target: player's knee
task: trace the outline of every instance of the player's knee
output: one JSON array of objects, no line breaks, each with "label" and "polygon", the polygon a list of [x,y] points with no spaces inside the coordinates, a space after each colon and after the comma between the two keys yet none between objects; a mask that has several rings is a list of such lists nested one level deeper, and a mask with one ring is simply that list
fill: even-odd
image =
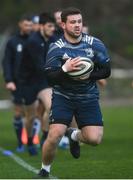
[{"label": "player's knee", "polygon": [[15,116],[15,117],[19,117],[23,115],[22,109],[20,108],[15,108],[14,112]]},{"label": "player's knee", "polygon": [[91,137],[87,139],[86,140],[87,144],[92,144],[90,145],[96,146],[100,144],[101,142],[100,138],[98,137]]},{"label": "player's knee", "polygon": [[50,132],[49,133],[47,139],[50,144],[58,144],[58,143],[62,137],[64,135],[60,132],[55,130]]},{"label": "player's knee", "polygon": [[33,115],[29,115],[28,117],[28,121],[32,123],[34,120],[35,116]]},{"label": "player's knee", "polygon": [[49,114],[50,112],[51,106],[46,106],[45,109],[45,113]]},{"label": "player's knee", "polygon": [[33,124],[34,120],[34,118],[35,116],[31,114],[27,114],[29,115],[26,115],[25,119],[25,123],[29,125],[29,124]]},{"label": "player's knee", "polygon": [[102,136],[99,134],[89,134],[84,137],[87,144],[92,144],[90,145],[96,146],[100,144],[102,140]]},{"label": "player's knee", "polygon": [[96,146],[100,144],[102,139],[99,137],[94,137],[90,139],[91,145]]}]

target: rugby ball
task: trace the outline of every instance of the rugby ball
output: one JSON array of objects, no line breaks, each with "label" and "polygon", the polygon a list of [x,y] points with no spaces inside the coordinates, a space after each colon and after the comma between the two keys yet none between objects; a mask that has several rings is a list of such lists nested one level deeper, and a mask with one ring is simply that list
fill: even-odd
[{"label": "rugby ball", "polygon": [[80,57],[81,62],[82,62],[80,66],[79,64],[80,69],[81,70],[79,70],[68,72],[68,74],[72,79],[77,80],[82,80],[87,79],[90,75],[91,71],[92,72],[94,68],[94,64],[91,59],[90,59],[86,57]]}]

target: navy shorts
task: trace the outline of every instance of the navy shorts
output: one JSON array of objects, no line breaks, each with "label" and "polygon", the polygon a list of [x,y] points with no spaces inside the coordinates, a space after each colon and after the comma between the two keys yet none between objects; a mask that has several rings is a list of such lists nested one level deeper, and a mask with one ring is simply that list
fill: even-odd
[{"label": "navy shorts", "polygon": [[34,103],[37,98],[37,96],[40,91],[49,87],[47,83],[45,82],[36,82],[33,84],[28,85],[24,85],[22,86],[21,84],[21,91],[23,99],[23,103],[26,105],[30,105]]},{"label": "navy shorts", "polygon": [[80,129],[86,126],[103,126],[102,114],[100,108],[99,104],[98,99],[91,99],[87,97],[77,97],[79,98],[73,97],[74,98],[69,97],[69,98],[65,96],[53,93],[52,102],[52,104],[50,116],[50,124],[64,124],[68,126],[69,126],[72,120],[73,116],[75,116],[77,124]]}]

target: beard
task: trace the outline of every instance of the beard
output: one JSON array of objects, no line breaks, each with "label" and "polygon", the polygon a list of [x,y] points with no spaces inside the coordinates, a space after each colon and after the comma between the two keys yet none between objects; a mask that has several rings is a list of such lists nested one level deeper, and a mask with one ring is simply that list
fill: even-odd
[{"label": "beard", "polygon": [[65,30],[68,35],[72,38],[77,39],[81,36],[82,32],[81,32],[78,34],[77,34],[73,32],[69,31],[67,29]]}]

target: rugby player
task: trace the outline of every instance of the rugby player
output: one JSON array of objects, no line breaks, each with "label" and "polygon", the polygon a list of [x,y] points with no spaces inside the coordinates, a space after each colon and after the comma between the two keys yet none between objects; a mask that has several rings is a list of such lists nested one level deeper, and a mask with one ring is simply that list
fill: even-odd
[{"label": "rugby player", "polygon": [[35,32],[39,31],[40,27],[39,22],[39,15],[34,15],[32,18],[32,24],[33,22],[32,27],[32,31]]},{"label": "rugby player", "polygon": [[33,143],[32,138],[33,140],[32,128],[33,120],[35,116],[35,106],[34,104],[37,98],[40,100],[43,105],[44,109],[44,113],[43,114],[39,119],[43,120],[42,121],[41,128],[42,126],[43,136],[43,142],[45,138],[46,138],[48,129],[48,123],[49,113],[51,105],[51,93],[52,91],[48,84],[45,73],[45,71],[44,67],[46,55],[50,44],[51,43],[53,34],[55,29],[54,20],[54,19],[50,14],[46,13],[42,13],[39,17],[40,30],[37,32],[32,33],[27,42],[24,51],[24,53],[21,65],[20,73],[22,89],[24,101],[26,108],[25,107],[26,117],[26,127],[28,134],[28,150],[30,154],[31,155],[35,155],[37,154],[37,150]]},{"label": "rugby player", "polygon": [[19,74],[21,59],[22,61],[23,50],[30,33],[32,29],[32,23],[30,17],[26,15],[25,15],[21,17],[18,23],[19,31],[19,32],[9,39],[6,46],[5,53],[3,61],[3,67],[4,77],[6,84],[6,88],[11,92],[13,100],[14,106],[14,118],[13,125],[14,123],[14,128],[16,132],[18,143],[17,152],[22,152],[24,151],[24,147],[22,142],[21,137],[23,125],[23,111],[22,104],[23,106],[23,101],[21,93],[19,77],[18,74]]},{"label": "rugby player", "polygon": [[[37,178],[49,177],[51,165],[54,159],[58,143],[63,135],[67,132],[70,140],[70,151],[74,158],[80,158],[80,149],[79,142],[83,142],[90,145],[94,146],[100,144],[102,139],[103,133],[103,121],[101,112],[99,104],[99,92],[96,83],[97,80],[109,77],[111,72],[109,58],[105,45],[98,39],[94,37],[82,33],[82,28],[83,24],[82,15],[79,9],[73,8],[68,8],[63,11],[61,15],[62,21],[62,27],[64,31],[64,36],[56,42],[51,45],[47,56],[46,69],[47,75],[49,79],[53,85],[53,93],[51,114],[50,119],[51,119],[48,136],[43,146],[42,166]],[[77,70],[80,63],[80,56],[90,58],[94,62],[95,66],[94,71],[90,75],[90,77],[85,80],[78,81],[71,79],[67,72]],[[70,125],[73,116],[75,116],[78,126],[80,130],[71,128],[67,131],[68,126]],[[67,56],[69,60],[64,60]]]},{"label": "rugby player", "polygon": [[59,37],[60,39],[63,34],[64,33],[62,27],[61,26],[62,24],[61,19],[61,15],[62,11],[59,9],[58,11],[57,9],[54,13],[54,17],[56,22],[56,29],[54,35],[56,41],[57,39],[58,41]]},{"label": "rugby player", "polygon": [[[40,130],[40,128],[41,122],[39,118],[40,118],[42,113],[43,113],[44,109],[43,110],[42,104],[41,102],[37,100],[35,104],[35,119],[33,125],[33,144],[39,144],[40,142],[39,136]],[[39,19],[39,15],[33,15],[31,19],[32,19],[32,30],[33,34],[34,32],[38,32],[40,29]]]}]

